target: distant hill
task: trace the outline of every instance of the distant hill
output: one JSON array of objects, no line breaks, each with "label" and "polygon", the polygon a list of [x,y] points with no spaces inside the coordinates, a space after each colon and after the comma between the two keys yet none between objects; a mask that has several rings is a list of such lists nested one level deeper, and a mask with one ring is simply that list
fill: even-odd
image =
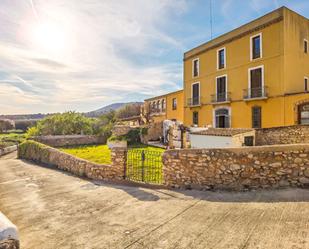
[{"label": "distant hill", "polygon": [[[143,102],[129,102],[127,103],[114,103],[103,107],[94,111],[84,113],[85,116],[90,117],[97,117],[102,115],[112,110],[114,110],[116,111],[128,104],[143,104]],[[43,114],[40,113],[36,114],[27,114],[7,115],[0,115],[0,119],[7,119],[16,121],[17,120],[21,121],[22,120],[38,120],[42,119],[47,116],[52,115],[54,115],[51,113],[47,114]]]},{"label": "distant hill", "polygon": [[143,104],[143,102],[129,102],[127,103],[114,103],[110,105],[103,107],[97,110],[86,113],[85,112],[85,116],[90,117],[97,117],[102,115],[108,112],[113,110],[116,111],[120,109],[126,105],[131,104]]}]

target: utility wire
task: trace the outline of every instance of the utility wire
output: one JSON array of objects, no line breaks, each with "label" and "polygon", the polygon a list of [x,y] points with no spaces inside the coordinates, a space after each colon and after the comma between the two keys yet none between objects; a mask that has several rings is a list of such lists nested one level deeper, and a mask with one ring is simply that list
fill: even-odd
[{"label": "utility wire", "polygon": [[213,15],[212,4],[212,0],[209,0],[209,4],[210,18],[210,34],[212,40],[213,38]]}]

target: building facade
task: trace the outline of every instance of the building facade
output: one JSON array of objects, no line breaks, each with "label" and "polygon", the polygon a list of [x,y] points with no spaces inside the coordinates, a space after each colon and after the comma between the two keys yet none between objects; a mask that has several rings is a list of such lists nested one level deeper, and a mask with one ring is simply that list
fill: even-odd
[{"label": "building facade", "polygon": [[184,125],[209,126],[220,128],[262,128],[300,124],[309,124],[309,88],[308,84],[309,72],[309,49],[308,45],[309,35],[309,20],[287,8],[283,7],[234,30],[189,51],[184,54],[184,89],[183,94],[184,102],[184,109],[183,113],[179,110],[179,117],[183,117]]},{"label": "building facade", "polygon": [[183,90],[178,90],[180,91],[173,92],[163,95],[144,100],[144,116],[147,117],[148,122],[156,123],[161,122],[165,120],[175,120],[183,122],[184,118],[183,119],[184,109],[184,99]]}]

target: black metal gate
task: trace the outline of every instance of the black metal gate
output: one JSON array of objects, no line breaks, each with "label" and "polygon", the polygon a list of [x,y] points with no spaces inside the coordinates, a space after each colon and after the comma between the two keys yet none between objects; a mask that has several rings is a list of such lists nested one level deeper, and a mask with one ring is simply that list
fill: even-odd
[{"label": "black metal gate", "polygon": [[162,184],[163,180],[162,173],[163,164],[162,163],[162,153],[157,151],[147,151],[140,149],[133,149],[128,151],[127,160],[126,175],[126,179],[134,181],[157,184]]}]

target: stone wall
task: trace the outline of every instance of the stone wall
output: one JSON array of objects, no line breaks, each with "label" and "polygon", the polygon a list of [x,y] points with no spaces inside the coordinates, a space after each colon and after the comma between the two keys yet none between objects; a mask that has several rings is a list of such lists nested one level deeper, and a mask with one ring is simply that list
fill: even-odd
[{"label": "stone wall", "polygon": [[0,249],[17,249],[21,248],[19,246],[19,241],[12,239],[8,239],[0,241]]},{"label": "stone wall", "polygon": [[114,136],[123,136],[127,134],[128,134],[129,131],[133,129],[132,127],[124,125],[115,125],[113,128],[112,132]]},{"label": "stone wall", "polygon": [[14,146],[10,146],[2,149],[0,147],[0,156],[2,156],[17,150],[17,145],[12,145]]},{"label": "stone wall", "polygon": [[298,145],[285,145],[236,148],[216,149],[200,149],[174,150],[166,151],[163,156],[164,167],[163,168],[165,184],[171,187],[191,188],[212,189],[222,189],[235,190],[265,188],[274,188],[286,186],[299,187],[309,187],[309,144],[300,144]]},{"label": "stone wall", "polygon": [[60,151],[56,149],[40,143],[32,141],[26,141],[19,146],[18,151],[18,158],[23,159],[30,160],[39,163],[55,167],[59,169],[67,171],[79,176],[84,176],[91,179],[96,180],[113,180],[120,181],[124,179],[125,168],[126,160],[126,149],[122,149],[116,148],[112,150],[112,165],[105,165],[97,164],[81,159],[75,157],[66,153]]},{"label": "stone wall", "polygon": [[97,136],[89,135],[59,135],[55,136],[41,136],[35,137],[32,139],[38,142],[54,147],[62,147],[67,146],[82,145],[101,144],[105,144],[106,142],[106,138]]},{"label": "stone wall", "polygon": [[309,143],[309,125],[294,125],[296,126],[277,127],[271,128],[257,129],[256,132],[256,141],[255,141],[257,146],[264,145],[286,144],[290,144]]}]

